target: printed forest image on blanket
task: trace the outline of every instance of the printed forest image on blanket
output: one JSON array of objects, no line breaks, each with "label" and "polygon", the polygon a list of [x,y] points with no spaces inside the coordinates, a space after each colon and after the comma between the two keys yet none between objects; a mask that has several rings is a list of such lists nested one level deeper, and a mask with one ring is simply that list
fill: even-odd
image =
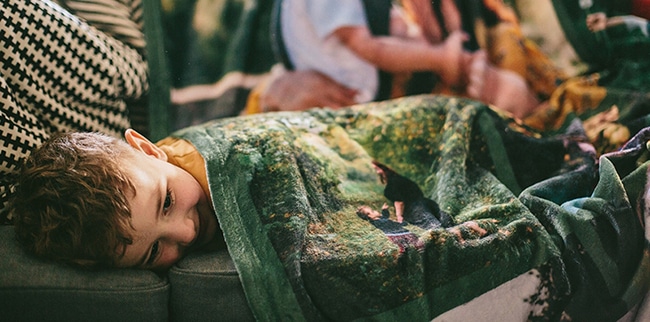
[{"label": "printed forest image on blanket", "polygon": [[[336,320],[427,320],[498,291],[501,285],[516,285],[522,289],[515,302],[506,304],[523,312],[523,319],[557,320],[561,318],[588,319],[596,317],[619,318],[641,299],[646,290],[647,266],[643,228],[635,211],[645,212],[647,136],[641,136],[625,150],[597,159],[596,151],[587,140],[579,120],[571,123],[562,134],[543,136],[477,102],[442,96],[422,96],[357,106],[339,110],[318,109],[220,120],[180,131],[174,135],[190,140],[205,157],[214,207],[252,309],[257,319]],[[483,309],[497,311],[502,308],[485,305]],[[512,283],[525,278],[525,286]]]}]

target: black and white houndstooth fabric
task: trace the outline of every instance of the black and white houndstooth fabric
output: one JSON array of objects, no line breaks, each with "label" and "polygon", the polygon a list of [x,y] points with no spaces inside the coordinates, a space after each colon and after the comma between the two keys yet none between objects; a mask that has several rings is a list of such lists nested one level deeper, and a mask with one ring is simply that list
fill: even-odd
[{"label": "black and white houndstooth fabric", "polygon": [[[126,102],[140,98],[147,90],[147,67],[142,54],[144,43],[142,33],[140,1],[99,1],[65,1],[64,5],[84,12],[84,19],[79,17],[48,0],[1,0],[0,17],[0,223],[9,223],[11,219],[7,216],[6,203],[12,189],[12,183],[23,161],[33,148],[37,147],[53,133],[63,131],[98,131],[120,137],[129,124]],[[116,10],[113,15],[104,11],[99,15],[91,15],[93,3],[103,3],[103,9],[112,8]],[[97,27],[108,28],[106,33],[92,26],[94,20],[102,20]]]},{"label": "black and white houndstooth fabric", "polygon": [[130,46],[143,53],[145,48],[145,43],[143,31],[143,23],[142,0],[88,0],[84,1],[74,0],[54,0],[60,5],[72,14],[85,20],[91,25],[108,35]]}]

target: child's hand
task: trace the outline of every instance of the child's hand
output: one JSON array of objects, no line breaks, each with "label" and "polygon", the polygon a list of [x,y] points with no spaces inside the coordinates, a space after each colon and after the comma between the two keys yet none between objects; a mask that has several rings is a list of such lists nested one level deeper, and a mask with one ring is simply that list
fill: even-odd
[{"label": "child's hand", "polygon": [[461,31],[453,31],[443,44],[444,60],[446,63],[441,66],[441,70],[439,74],[443,82],[449,86],[456,87],[460,85],[462,78],[462,65],[464,53],[463,48],[463,43],[469,39],[469,36],[465,33]]}]

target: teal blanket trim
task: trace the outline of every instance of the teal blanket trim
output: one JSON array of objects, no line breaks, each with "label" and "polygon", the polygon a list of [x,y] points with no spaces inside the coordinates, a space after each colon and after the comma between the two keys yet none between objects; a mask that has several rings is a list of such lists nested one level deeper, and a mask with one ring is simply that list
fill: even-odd
[{"label": "teal blanket trim", "polygon": [[168,135],[170,131],[170,118],[168,110],[170,103],[170,98],[169,96],[171,81],[163,38],[163,31],[161,21],[161,16],[160,1],[156,0],[143,0],[143,8],[145,36],[147,45],[146,59],[149,69],[149,75],[155,75],[155,77],[149,77],[149,90],[147,98],[149,125],[149,138],[154,141],[161,139]]}]

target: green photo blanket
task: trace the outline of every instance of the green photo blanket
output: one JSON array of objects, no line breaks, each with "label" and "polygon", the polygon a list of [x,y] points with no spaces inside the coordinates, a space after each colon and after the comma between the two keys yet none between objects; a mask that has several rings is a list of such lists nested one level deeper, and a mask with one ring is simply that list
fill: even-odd
[{"label": "green photo blanket", "polygon": [[[214,208],[252,310],[257,320],[352,320],[427,321],[469,303],[522,276],[534,276],[535,286],[519,300],[506,306],[525,307],[523,319],[557,320],[562,316],[583,317],[604,311],[611,316],[625,314],[645,293],[647,259],[642,255],[646,244],[637,214],[646,189],[645,141],[632,161],[597,162],[577,123],[566,135],[548,138],[533,133],[477,102],[440,96],[421,96],[336,110],[316,109],[304,112],[278,113],[219,120],[173,134],[191,141],[204,156]],[[386,186],[373,162],[379,162],[417,186],[425,199],[436,203],[453,222],[426,226],[406,215],[416,207],[406,208],[405,220],[400,224],[393,202],[383,193]],[[361,206],[380,212],[385,208],[388,216],[373,220],[358,214]],[[595,298],[603,310],[584,309]],[[626,164],[624,173],[617,172],[617,162]],[[413,196],[412,188],[401,191]]]}]

